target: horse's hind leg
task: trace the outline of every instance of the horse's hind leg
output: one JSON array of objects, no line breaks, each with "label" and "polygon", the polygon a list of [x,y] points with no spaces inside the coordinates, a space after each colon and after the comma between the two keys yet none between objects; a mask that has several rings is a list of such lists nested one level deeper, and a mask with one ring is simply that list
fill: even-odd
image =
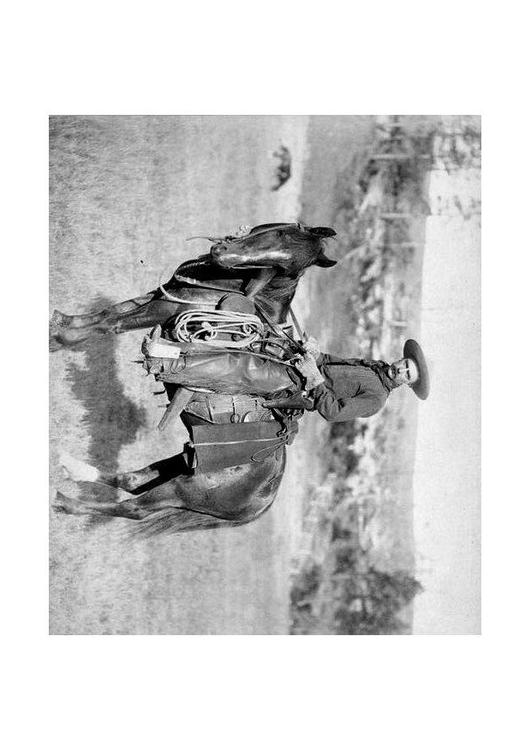
[{"label": "horse's hind leg", "polygon": [[60,461],[68,477],[75,481],[86,481],[122,489],[133,494],[145,491],[149,488],[168,481],[178,476],[190,474],[188,465],[187,454],[183,452],[173,457],[156,462],[138,470],[114,474],[103,472],[96,468],[65,453],[60,454]]},{"label": "horse's hind leg", "polygon": [[134,520],[140,520],[149,515],[150,511],[139,507],[134,499],[120,502],[108,502],[95,500],[70,498],[57,490],[53,508],[56,512],[74,515],[89,515],[119,517],[128,518]]},{"label": "horse's hind leg", "polygon": [[166,497],[166,493],[160,493],[154,489],[137,498],[133,498],[120,502],[104,502],[91,500],[71,498],[58,491],[53,507],[56,512],[72,515],[83,515],[119,517],[144,522],[142,530],[146,535],[154,535],[165,531],[178,532],[238,526],[242,521],[234,521],[213,516],[184,507],[178,507],[174,500],[174,504]]}]

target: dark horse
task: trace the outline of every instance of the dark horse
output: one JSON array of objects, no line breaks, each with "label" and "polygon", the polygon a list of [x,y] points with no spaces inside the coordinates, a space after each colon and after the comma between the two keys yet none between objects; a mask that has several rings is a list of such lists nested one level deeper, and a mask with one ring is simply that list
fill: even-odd
[{"label": "dark horse", "polygon": [[[210,253],[182,264],[168,282],[145,295],[112,306],[95,314],[68,316],[55,310],[51,323],[51,350],[75,346],[96,335],[160,326],[167,338],[177,316],[192,308],[215,308],[227,295],[237,304],[231,308],[249,311],[249,305],[260,313],[272,328],[285,322],[300,277],[309,266],[330,267],[336,263],[325,255],[324,240],[335,235],[334,230],[326,227],[308,227],[298,224],[260,224],[243,237],[204,238],[213,242]],[[261,516],[273,503],[284,472],[286,457],[286,439],[280,438],[275,451],[265,452],[261,460],[252,460],[213,469],[191,463],[189,454],[185,452],[135,471],[110,476],[69,456],[63,456],[63,464],[72,479],[113,486],[127,491],[132,496],[120,502],[70,498],[57,492],[56,510],[69,513],[116,516],[143,521],[142,528],[148,532],[193,530],[245,524]],[[181,417],[188,429],[198,413],[185,407]],[[209,406],[215,405],[221,394],[208,393]],[[228,430],[231,419],[225,414],[217,422],[225,423]],[[271,393],[256,392],[263,397],[275,394],[273,386]],[[165,384],[169,394],[176,385]],[[282,412],[274,414],[282,419]]]}]

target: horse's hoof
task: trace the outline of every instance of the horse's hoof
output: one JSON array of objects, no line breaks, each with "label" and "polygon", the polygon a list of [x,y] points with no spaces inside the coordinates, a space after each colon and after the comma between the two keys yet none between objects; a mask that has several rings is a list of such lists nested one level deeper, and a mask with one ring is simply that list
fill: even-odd
[{"label": "horse's hoof", "polygon": [[53,334],[51,334],[49,338],[49,352],[54,352],[58,351],[63,348],[63,344],[62,343],[58,338],[58,337]]},{"label": "horse's hoof", "polygon": [[50,326],[64,327],[66,323],[66,315],[55,309],[54,310],[50,319]]},{"label": "horse's hoof", "polygon": [[52,509],[57,513],[72,514],[76,514],[77,512],[78,501],[65,495],[59,491],[56,491],[55,501],[52,505]]},{"label": "horse's hoof", "polygon": [[64,346],[62,339],[62,330],[64,323],[64,315],[55,309],[49,323],[49,351],[52,352],[57,351]]}]

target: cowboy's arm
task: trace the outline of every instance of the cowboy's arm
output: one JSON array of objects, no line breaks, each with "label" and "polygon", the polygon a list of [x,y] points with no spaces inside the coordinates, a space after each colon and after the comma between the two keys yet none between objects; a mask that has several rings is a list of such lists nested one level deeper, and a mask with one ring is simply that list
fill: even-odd
[{"label": "cowboy's arm", "polygon": [[319,384],[324,383],[325,379],[323,375],[322,368],[328,363],[333,363],[337,361],[341,361],[340,359],[331,355],[320,352],[318,343],[315,339],[311,338],[304,345],[304,355],[298,355],[292,359],[292,363],[299,372],[305,379],[306,390],[311,391]]},{"label": "cowboy's arm", "polygon": [[341,358],[325,353],[320,353],[315,363],[321,378],[311,388],[307,383],[307,389],[314,402],[314,408],[328,421],[336,422],[345,421],[372,416],[382,408],[386,400],[382,393],[358,389],[358,393],[348,398],[338,398],[332,388],[328,386],[322,374],[328,363],[340,362]]},{"label": "cowboy's arm", "polygon": [[351,398],[337,398],[334,392],[323,381],[310,391],[310,395],[314,400],[314,409],[328,421],[336,422],[349,421],[358,418],[368,417],[373,415],[381,409],[385,403],[385,399],[378,395],[366,392],[361,393]]}]

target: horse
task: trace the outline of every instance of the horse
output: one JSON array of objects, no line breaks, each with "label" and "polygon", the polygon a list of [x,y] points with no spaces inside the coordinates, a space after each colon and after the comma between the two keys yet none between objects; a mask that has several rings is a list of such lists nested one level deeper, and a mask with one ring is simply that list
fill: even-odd
[{"label": "horse", "polygon": [[[75,499],[57,491],[54,509],[59,512],[119,517],[142,522],[134,526],[143,534],[171,533],[242,525],[258,519],[274,502],[286,466],[286,446],[293,441],[304,406],[296,400],[275,401],[276,408],[268,408],[257,397],[274,397],[286,387],[285,368],[281,359],[267,385],[250,385],[242,397],[245,407],[237,408],[239,385],[228,395],[186,385],[187,394],[199,391],[182,409],[181,418],[193,440],[180,454],[136,470],[115,474],[107,474],[66,454],[60,459],[68,476],[75,481],[90,482],[96,491],[99,484],[126,490],[130,497],[120,501],[103,501],[97,497]],[[175,322],[183,312],[198,308],[219,309],[229,299],[229,309],[248,312],[252,309],[260,313],[279,340],[301,275],[312,265],[324,268],[336,265],[325,253],[325,240],[336,235],[330,227],[308,227],[298,223],[273,223],[256,226],[243,236],[204,237],[213,243],[208,254],[181,264],[168,282],[147,294],[112,306],[96,314],[68,316],[55,310],[51,323],[51,350],[75,347],[94,336],[152,327],[161,331],[164,339],[170,339]],[[170,397],[180,389],[178,372],[167,381],[159,374]],[[237,444],[240,452],[227,461],[221,458]],[[197,459],[198,445],[213,446],[205,448],[207,460]],[[232,398],[232,411],[218,405]],[[207,437],[206,442],[197,444],[197,433]],[[230,439],[236,431],[239,439]]]}]

